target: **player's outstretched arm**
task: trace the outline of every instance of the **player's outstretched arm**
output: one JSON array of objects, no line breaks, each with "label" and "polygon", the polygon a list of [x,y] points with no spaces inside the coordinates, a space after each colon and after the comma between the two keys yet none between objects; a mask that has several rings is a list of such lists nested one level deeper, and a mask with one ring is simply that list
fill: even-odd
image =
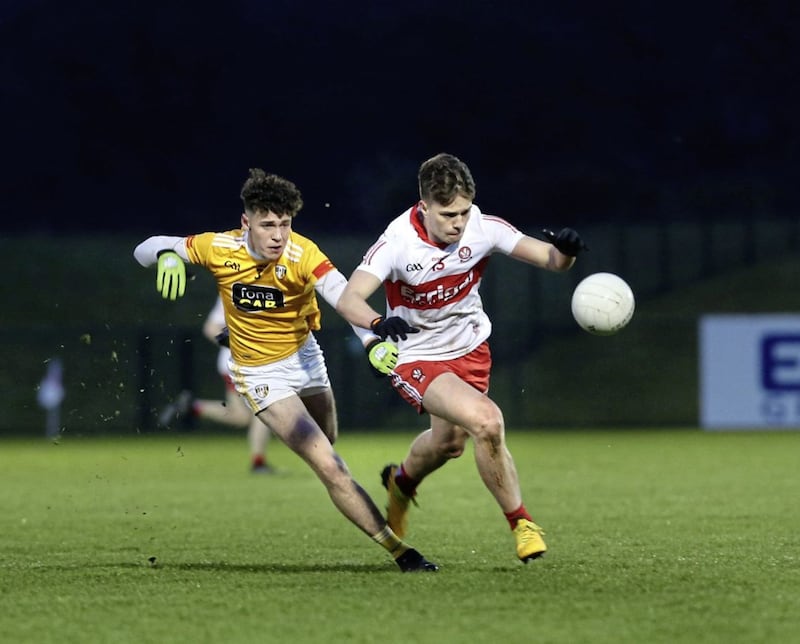
[{"label": "player's outstretched arm", "polygon": [[[315,284],[315,290],[331,307],[338,311],[338,304],[346,287],[347,281],[342,273],[338,269],[334,268],[323,275]],[[351,322],[351,326],[364,347],[377,337],[366,327],[362,327],[355,325]]]},{"label": "player's outstretched arm", "polygon": [[143,266],[148,267],[157,263],[156,288],[164,298],[174,300],[184,295],[187,276],[184,262],[189,260],[185,248],[185,238],[170,236],[153,236],[139,244],[134,250],[134,258]]},{"label": "player's outstretched arm", "polygon": [[382,340],[389,338],[396,342],[407,339],[407,334],[418,333],[419,329],[412,327],[403,319],[399,317],[392,317],[386,318],[373,309],[366,300],[381,286],[381,281],[375,276],[370,273],[357,269],[353,273],[336,306],[337,311],[352,325],[370,329],[377,336]]},{"label": "player's outstretched arm", "polygon": [[576,257],[579,253],[589,249],[577,231],[571,228],[565,227],[556,233],[548,229],[542,231],[545,237],[559,252],[568,257]]},{"label": "player's outstretched arm", "polygon": [[147,267],[151,266],[157,262],[159,252],[165,250],[175,251],[183,260],[188,261],[188,256],[185,249],[185,237],[160,235],[150,237],[137,245],[134,251],[134,257],[143,267]]},{"label": "player's outstretched arm", "polygon": [[371,273],[356,269],[348,281],[336,305],[337,312],[353,325],[369,330],[374,320],[381,317],[381,314],[371,307],[367,300],[381,285],[381,281]]},{"label": "player's outstretched arm", "polygon": [[542,231],[546,240],[539,239],[529,236],[522,237],[509,255],[516,259],[551,271],[562,272],[572,267],[578,254],[583,251],[588,249],[584,241],[576,231],[570,228],[563,228],[557,233],[547,230]]}]

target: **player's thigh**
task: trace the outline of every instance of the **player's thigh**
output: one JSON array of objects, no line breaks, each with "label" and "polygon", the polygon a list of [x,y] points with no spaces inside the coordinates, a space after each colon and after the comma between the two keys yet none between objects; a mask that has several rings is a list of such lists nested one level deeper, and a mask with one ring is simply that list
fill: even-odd
[{"label": "player's thigh", "polygon": [[430,415],[443,421],[440,425],[442,431],[446,431],[447,424],[458,426],[471,435],[479,428],[484,426],[488,423],[502,422],[502,415],[496,404],[485,395],[452,373],[443,373],[435,378],[428,387],[424,395],[422,403],[425,409]]},{"label": "player's thigh", "polygon": [[332,443],[335,441],[338,433],[338,423],[334,396],[331,389],[326,389],[315,394],[302,396],[301,400],[311,415]]},{"label": "player's thigh", "polygon": [[299,397],[294,394],[271,404],[258,414],[259,419],[263,422],[291,449],[307,461],[315,465],[316,470],[320,464],[332,458],[332,449],[329,441],[318,424],[311,415]]}]

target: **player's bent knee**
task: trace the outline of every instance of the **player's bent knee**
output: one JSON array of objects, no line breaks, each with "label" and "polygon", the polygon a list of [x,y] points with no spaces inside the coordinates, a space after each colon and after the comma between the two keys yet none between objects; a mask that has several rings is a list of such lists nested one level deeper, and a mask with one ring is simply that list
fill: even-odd
[{"label": "player's bent knee", "polygon": [[459,457],[464,453],[466,442],[469,435],[464,432],[459,432],[459,434],[443,442],[439,446],[439,452],[445,459],[454,459]]},{"label": "player's bent knee", "polygon": [[444,455],[447,459],[455,459],[463,455],[464,451],[464,446],[459,446],[457,447],[452,447],[445,450]]},{"label": "player's bent knee", "polygon": [[472,434],[475,440],[480,441],[487,440],[495,443],[501,440],[504,434],[504,425],[502,416],[491,414],[479,420],[472,429]]}]

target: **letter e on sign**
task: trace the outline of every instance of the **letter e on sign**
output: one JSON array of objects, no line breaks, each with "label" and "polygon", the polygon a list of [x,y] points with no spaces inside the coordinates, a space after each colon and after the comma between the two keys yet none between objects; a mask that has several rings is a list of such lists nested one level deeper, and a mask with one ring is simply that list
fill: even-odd
[{"label": "letter e on sign", "polygon": [[761,375],[762,385],[765,389],[773,391],[800,391],[800,334],[770,334],[762,336],[761,343]]}]

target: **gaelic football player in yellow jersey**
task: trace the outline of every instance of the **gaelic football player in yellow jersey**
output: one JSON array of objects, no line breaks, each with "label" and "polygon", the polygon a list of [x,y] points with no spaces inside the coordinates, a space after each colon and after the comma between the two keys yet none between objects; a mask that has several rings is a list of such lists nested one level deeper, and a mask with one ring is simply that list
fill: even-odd
[{"label": "gaelic football player in yellow jersey", "polygon": [[[231,354],[229,366],[234,385],[261,422],[309,465],[324,485],[337,510],[389,552],[403,572],[435,571],[439,568],[396,536],[369,495],[352,477],[344,461],[333,448],[338,430],[335,403],[322,352],[312,332],[321,327],[317,294],[335,308],[347,281],[315,243],[294,231],[291,224],[303,205],[301,193],[292,182],[259,169],[251,169],[240,194],[244,207],[239,228],[223,232],[208,232],[181,237],[158,235],[146,239],[135,248],[134,257],[144,267],[157,266],[156,285],[163,297],[174,300],[184,294],[186,283],[185,262],[203,266],[212,273],[225,308]],[[354,327],[367,348],[371,367],[382,373],[390,372],[397,360],[396,347]]]}]

